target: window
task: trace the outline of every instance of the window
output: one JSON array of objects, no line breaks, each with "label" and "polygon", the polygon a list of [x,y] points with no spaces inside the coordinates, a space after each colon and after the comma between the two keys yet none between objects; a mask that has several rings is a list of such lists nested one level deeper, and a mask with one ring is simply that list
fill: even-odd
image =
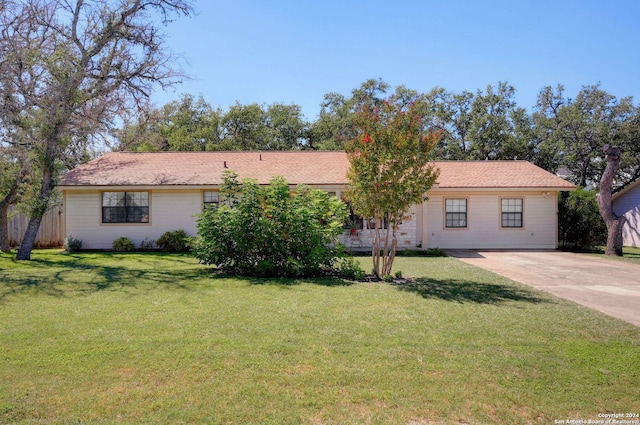
[{"label": "window", "polygon": [[214,209],[218,207],[220,203],[219,198],[219,192],[210,191],[207,191],[203,192],[203,199],[204,209]]},{"label": "window", "polygon": [[467,199],[445,199],[445,227],[450,228],[467,228]]},{"label": "window", "polygon": [[501,199],[501,226],[504,228],[523,228],[523,199],[519,198],[512,198],[510,199]]},{"label": "window", "polygon": [[102,223],[149,223],[149,192],[102,192]]}]

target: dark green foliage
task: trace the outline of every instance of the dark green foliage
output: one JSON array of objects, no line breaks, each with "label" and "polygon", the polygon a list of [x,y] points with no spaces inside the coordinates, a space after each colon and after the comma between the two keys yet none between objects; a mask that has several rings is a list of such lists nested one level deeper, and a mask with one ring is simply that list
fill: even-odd
[{"label": "dark green foliage", "polygon": [[[202,264],[213,264],[230,273],[255,276],[309,276],[332,272],[339,251],[332,247],[343,230],[342,226],[347,217],[347,208],[342,201],[321,191],[301,186],[291,193],[285,179],[276,176],[268,187],[260,187],[255,181],[245,180],[240,187],[240,195],[237,200],[222,205],[214,210],[206,210],[199,216],[197,226],[198,236],[193,239],[192,250]],[[229,200],[224,188],[238,188],[237,175],[226,174],[221,194]]]},{"label": "dark green foliage", "polygon": [[129,252],[134,250],[134,245],[132,241],[128,238],[126,237],[121,237],[115,240],[114,241],[112,247],[113,251],[120,252]]},{"label": "dark green foliage", "polygon": [[75,238],[71,235],[68,235],[64,240],[64,248],[67,253],[71,253],[76,252],[80,250],[82,246],[82,240]]},{"label": "dark green foliage", "polygon": [[336,264],[336,268],[339,274],[343,277],[349,279],[357,280],[361,280],[365,277],[365,273],[360,264],[354,257],[350,256],[343,256],[338,259]]},{"label": "dark green foliage", "polygon": [[141,240],[139,247],[141,251],[149,251],[153,249],[156,244],[156,242],[157,241],[146,238],[142,241]]},{"label": "dark green foliage", "polygon": [[422,250],[406,249],[402,249],[397,252],[397,256],[414,257],[448,257],[447,253],[443,250],[439,248],[431,248],[429,249]]},{"label": "dark green foliage", "polygon": [[569,192],[561,192],[559,200],[559,241],[562,247],[581,248],[588,248],[600,245],[605,244],[607,239],[607,230],[598,208],[595,191],[587,190],[579,186],[575,191]]},{"label": "dark green foliage", "polygon": [[163,234],[155,243],[164,251],[171,252],[185,252],[189,250],[188,241],[188,236],[184,230],[178,230],[174,231],[168,231]]}]

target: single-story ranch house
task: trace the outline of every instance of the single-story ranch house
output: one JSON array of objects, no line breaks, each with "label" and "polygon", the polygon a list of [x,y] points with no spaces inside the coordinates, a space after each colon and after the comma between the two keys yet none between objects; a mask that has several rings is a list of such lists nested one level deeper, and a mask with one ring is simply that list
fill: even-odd
[{"label": "single-story ranch house", "polygon": [[[115,152],[106,154],[66,173],[61,180],[65,221],[65,233],[83,241],[83,249],[111,249],[114,240],[123,236],[130,238],[137,246],[146,239],[155,240],[165,232],[182,229],[193,236],[196,232],[196,215],[209,205],[219,203],[219,188],[224,170],[234,170],[241,179],[254,178],[261,184],[268,184],[273,176],[284,176],[291,185],[306,184],[341,197],[347,183],[346,174],[350,164],[345,152],[180,152],[146,153]],[[526,161],[443,161],[434,163],[441,175],[428,194],[429,200],[413,207],[404,219],[400,229],[398,243],[401,248],[555,249],[557,245],[557,196],[559,191],[573,190],[572,184]],[[353,249],[370,246],[369,223],[356,220],[357,231],[346,230],[341,241]]]},{"label": "single-story ranch house", "polygon": [[617,215],[624,215],[626,218],[626,222],[623,227],[623,245],[628,246],[640,247],[640,178],[622,190],[614,194],[612,198],[612,202],[614,211]]}]

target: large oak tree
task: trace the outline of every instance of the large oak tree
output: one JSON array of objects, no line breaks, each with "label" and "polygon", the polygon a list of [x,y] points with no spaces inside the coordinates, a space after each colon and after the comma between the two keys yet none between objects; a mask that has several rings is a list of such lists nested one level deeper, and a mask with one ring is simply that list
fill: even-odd
[{"label": "large oak tree", "polygon": [[30,205],[30,220],[17,256],[21,260],[29,259],[43,215],[50,206],[59,173],[84,155],[86,145],[94,136],[106,133],[120,112],[133,109],[144,102],[155,87],[176,84],[180,78],[174,59],[166,50],[160,26],[177,16],[191,14],[192,8],[187,0],[25,0],[17,2],[3,1],[0,19],[0,120],[3,125],[17,129],[21,137],[11,142],[28,152],[39,174],[33,182],[33,195]]}]

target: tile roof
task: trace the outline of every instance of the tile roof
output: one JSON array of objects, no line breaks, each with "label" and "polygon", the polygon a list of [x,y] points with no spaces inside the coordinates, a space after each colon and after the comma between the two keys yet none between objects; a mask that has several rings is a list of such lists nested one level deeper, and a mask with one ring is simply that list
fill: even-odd
[{"label": "tile roof", "polygon": [[[151,186],[155,185],[174,186],[202,186],[217,185],[221,183],[223,170],[233,170],[242,178],[256,178],[260,184],[267,184],[273,176],[284,176],[290,184],[331,185],[342,185],[347,183],[346,175],[349,165],[345,152],[316,152],[312,151],[292,152],[253,152],[168,152],[148,153],[116,152],[108,153],[65,173],[62,177],[60,186]],[[572,184],[526,161],[438,161],[433,164],[441,170],[437,183],[440,188],[545,188],[572,189]]]}]

